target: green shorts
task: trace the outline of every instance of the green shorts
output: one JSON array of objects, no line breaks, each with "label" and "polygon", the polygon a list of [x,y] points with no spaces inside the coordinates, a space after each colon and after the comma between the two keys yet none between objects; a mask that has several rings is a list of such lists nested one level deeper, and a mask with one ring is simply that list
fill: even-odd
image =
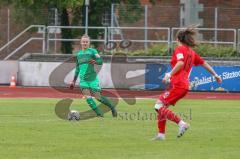
[{"label": "green shorts", "polygon": [[81,89],[89,89],[94,92],[101,92],[101,88],[99,83],[100,83],[98,78],[96,78],[96,79],[88,81],[84,80],[80,80],[80,86],[79,84],[80,88]]}]

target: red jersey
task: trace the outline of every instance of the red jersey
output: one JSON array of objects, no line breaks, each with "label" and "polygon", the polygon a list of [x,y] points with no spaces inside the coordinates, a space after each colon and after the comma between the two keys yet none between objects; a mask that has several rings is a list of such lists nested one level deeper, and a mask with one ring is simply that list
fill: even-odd
[{"label": "red jersey", "polygon": [[189,89],[189,78],[192,68],[193,64],[195,66],[202,65],[204,62],[204,60],[194,51],[189,47],[185,45],[180,45],[182,46],[177,46],[175,49],[170,63],[172,68],[175,66],[178,61],[182,61],[184,62],[184,66],[175,74],[171,77],[171,83],[173,86],[174,87],[180,88]]}]

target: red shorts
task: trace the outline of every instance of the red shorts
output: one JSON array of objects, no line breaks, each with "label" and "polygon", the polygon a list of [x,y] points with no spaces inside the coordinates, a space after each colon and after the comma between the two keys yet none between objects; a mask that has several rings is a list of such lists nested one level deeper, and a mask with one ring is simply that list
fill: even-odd
[{"label": "red shorts", "polygon": [[174,105],[175,105],[177,101],[184,97],[188,92],[188,89],[177,88],[174,88],[170,89],[171,90],[165,92],[159,96],[159,100],[161,100],[165,106]]}]

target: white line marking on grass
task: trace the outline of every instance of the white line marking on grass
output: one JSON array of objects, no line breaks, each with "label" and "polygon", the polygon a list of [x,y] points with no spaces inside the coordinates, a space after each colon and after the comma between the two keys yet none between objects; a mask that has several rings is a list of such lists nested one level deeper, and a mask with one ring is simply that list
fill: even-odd
[{"label": "white line marking on grass", "polygon": [[217,99],[217,97],[215,96],[207,96],[206,99]]},{"label": "white line marking on grass", "polygon": [[51,114],[42,114],[38,115],[40,114],[36,115],[19,115],[15,114],[17,115],[9,114],[3,114],[5,115],[0,115],[0,117],[41,117],[45,116],[43,117],[47,116],[45,117],[49,116],[49,117],[53,115]]},{"label": "white line marking on grass", "polygon": [[28,120],[14,121],[9,121],[3,122],[5,121],[0,121],[0,123],[31,123],[42,122],[46,123],[44,122],[56,122],[61,120],[59,120],[53,119],[55,120],[51,119],[46,119],[48,120]]}]

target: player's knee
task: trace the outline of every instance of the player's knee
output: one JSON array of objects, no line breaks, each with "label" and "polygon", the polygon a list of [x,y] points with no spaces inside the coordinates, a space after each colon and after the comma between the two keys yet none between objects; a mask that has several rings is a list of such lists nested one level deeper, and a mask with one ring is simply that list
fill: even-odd
[{"label": "player's knee", "polygon": [[92,96],[86,95],[88,96],[85,96],[86,99],[92,99]]},{"label": "player's knee", "polygon": [[94,94],[94,98],[98,100],[101,100],[101,95],[97,94]]},{"label": "player's knee", "polygon": [[160,100],[158,100],[155,105],[154,107],[156,111],[157,109],[157,112],[160,108],[164,106],[163,102]]},{"label": "player's knee", "polygon": [[100,101],[101,99],[101,97],[97,96],[95,96],[96,99]]}]

